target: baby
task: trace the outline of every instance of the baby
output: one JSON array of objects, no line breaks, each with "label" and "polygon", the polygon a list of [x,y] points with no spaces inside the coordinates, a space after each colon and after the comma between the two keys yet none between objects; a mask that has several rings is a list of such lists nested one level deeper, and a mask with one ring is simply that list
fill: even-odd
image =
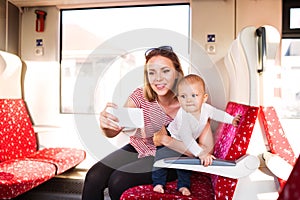
[{"label": "baby", "polygon": [[[185,146],[194,156],[199,158],[202,164],[206,166],[212,164],[212,159],[216,158],[211,154],[213,147],[213,141],[208,145],[204,144],[206,143],[205,138],[200,137],[203,130],[207,124],[208,120],[210,119],[225,123],[232,124],[233,126],[237,126],[240,120],[240,114],[234,117],[223,111],[219,110],[212,106],[206,103],[208,95],[205,91],[205,81],[199,76],[194,74],[190,74],[179,80],[177,91],[177,97],[181,107],[178,111],[173,121],[168,125],[167,130],[172,137],[183,142]],[[166,182],[167,169],[153,167],[152,176],[154,189],[153,190],[160,193],[164,193],[164,186]],[[188,197],[191,193],[189,189],[190,185],[190,171],[177,169],[178,180],[177,189],[184,195]],[[155,160],[156,161],[160,159],[174,156],[174,150],[159,146],[157,149]],[[199,144],[196,141],[198,138]],[[179,153],[175,153],[175,154],[180,155]],[[160,149],[164,148],[164,150]]]}]

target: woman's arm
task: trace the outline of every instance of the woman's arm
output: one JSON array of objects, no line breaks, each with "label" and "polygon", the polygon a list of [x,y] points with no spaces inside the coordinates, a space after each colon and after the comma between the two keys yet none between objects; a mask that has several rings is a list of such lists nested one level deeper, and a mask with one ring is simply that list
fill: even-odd
[{"label": "woman's arm", "polygon": [[208,121],[199,138],[198,139],[199,146],[203,148],[203,150],[198,156],[204,166],[207,166],[212,164],[213,159],[215,159],[215,156],[213,155],[214,149],[214,141],[213,136],[210,125],[210,122]]}]

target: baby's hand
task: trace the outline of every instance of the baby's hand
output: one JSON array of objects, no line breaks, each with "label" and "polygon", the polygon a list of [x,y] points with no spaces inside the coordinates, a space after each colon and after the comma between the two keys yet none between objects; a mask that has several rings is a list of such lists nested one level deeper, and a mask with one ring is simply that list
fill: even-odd
[{"label": "baby's hand", "polygon": [[211,165],[213,160],[214,158],[215,160],[215,156],[211,155],[213,154],[207,153],[204,151],[203,151],[198,155],[200,156],[198,156],[201,161],[201,164],[205,166],[205,167]]},{"label": "baby's hand", "polygon": [[241,117],[241,115],[239,114],[235,116],[232,122],[233,127],[234,126],[237,127],[240,121]]}]

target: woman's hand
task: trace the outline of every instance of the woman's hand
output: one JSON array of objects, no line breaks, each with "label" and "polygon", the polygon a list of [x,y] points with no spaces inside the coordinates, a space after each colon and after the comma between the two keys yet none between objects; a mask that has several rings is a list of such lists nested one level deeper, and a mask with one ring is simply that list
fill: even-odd
[{"label": "woman's hand", "polygon": [[170,139],[173,139],[171,137],[167,135],[167,132],[165,127],[163,125],[162,127],[159,131],[154,134],[153,141],[155,146],[161,146],[166,144],[167,141],[168,143]]},{"label": "woman's hand", "polygon": [[100,127],[103,131],[107,137],[113,137],[120,133],[123,128],[121,127],[117,124],[119,121],[117,117],[110,113],[105,110],[110,107],[112,108],[116,108],[118,107],[116,104],[109,102],[104,109],[100,114]]},{"label": "woman's hand", "polygon": [[193,154],[188,151],[183,142],[175,139],[168,135],[165,126],[163,126],[159,131],[154,134],[153,141],[155,146],[162,146],[162,145],[167,147],[175,151],[179,152],[188,156],[193,156]]}]

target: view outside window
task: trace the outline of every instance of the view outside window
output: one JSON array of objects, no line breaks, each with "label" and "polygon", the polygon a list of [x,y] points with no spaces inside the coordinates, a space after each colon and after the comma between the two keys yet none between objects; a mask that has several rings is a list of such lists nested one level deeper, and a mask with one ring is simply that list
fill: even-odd
[{"label": "view outside window", "polygon": [[300,78],[300,39],[282,39],[282,70],[281,75],[282,73],[282,97],[283,117],[288,118],[300,118],[300,86],[299,82]]},{"label": "view outside window", "polygon": [[[288,9],[283,9],[283,16],[289,19],[283,19],[283,38],[281,42],[281,86],[282,90],[281,97],[281,103],[277,106],[281,107],[281,117],[291,119],[300,119],[300,87],[299,83],[300,75],[300,37],[299,33],[300,27],[300,9],[299,5],[295,0],[291,5],[291,1],[283,1],[283,7]],[[287,26],[288,30],[284,28]],[[285,35],[285,31],[287,34]]]},{"label": "view outside window", "polygon": [[[61,67],[61,113],[98,113],[108,101],[113,101],[121,105],[125,103],[127,97],[132,89],[143,85],[143,71],[140,70],[145,61],[144,57],[144,53],[147,48],[156,47],[165,45],[176,46],[176,40],[170,40],[167,44],[158,41],[151,42],[146,46],[140,46],[139,48],[129,49],[119,48],[125,43],[130,45],[130,41],[119,41],[125,34],[134,34],[139,31],[145,29],[165,30],[173,32],[186,38],[183,48],[187,56],[189,47],[189,30],[190,26],[189,17],[189,5],[185,4],[183,5],[180,4],[176,5],[153,6],[121,7],[92,9],[70,10],[63,10],[61,13],[62,44]],[[80,81],[85,84],[84,88],[80,93],[81,97],[86,99],[76,104],[76,111],[74,108],[74,98],[78,99],[75,94]],[[137,74],[133,77],[129,77],[128,84],[123,84],[120,86],[119,80],[125,77],[130,71]],[[133,37],[132,44],[137,40],[151,41],[151,35],[136,35],[139,37]],[[186,71],[189,67],[186,58],[182,58],[182,64]],[[131,88],[129,82],[133,84]]]},{"label": "view outside window", "polygon": [[300,29],[300,8],[291,8],[290,11],[290,28],[293,29]]}]

